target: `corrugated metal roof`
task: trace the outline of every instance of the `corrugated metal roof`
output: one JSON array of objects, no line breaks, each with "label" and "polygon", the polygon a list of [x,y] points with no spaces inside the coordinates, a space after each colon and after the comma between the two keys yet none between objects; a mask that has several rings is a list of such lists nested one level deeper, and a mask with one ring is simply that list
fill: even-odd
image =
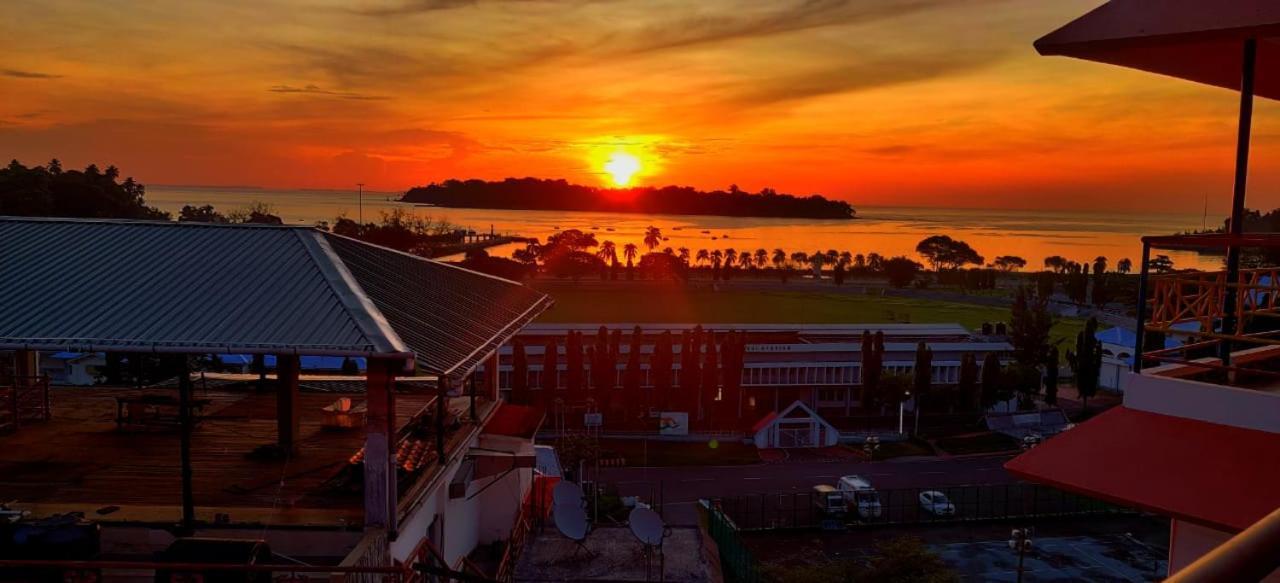
[{"label": "corrugated metal roof", "polygon": [[309,228],[111,220],[0,218],[0,347],[49,350],[276,353],[413,357],[428,372],[447,375],[465,372],[550,303],[547,297],[524,286]]}]

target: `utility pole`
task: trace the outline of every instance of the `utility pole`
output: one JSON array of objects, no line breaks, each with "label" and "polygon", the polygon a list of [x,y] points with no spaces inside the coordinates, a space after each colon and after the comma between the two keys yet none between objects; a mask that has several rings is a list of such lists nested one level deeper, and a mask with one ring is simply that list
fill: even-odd
[{"label": "utility pole", "polygon": [[363,226],[364,224],[363,218],[362,203],[362,195],[364,183],[356,183],[359,189],[358,194],[358,217],[360,225]]}]

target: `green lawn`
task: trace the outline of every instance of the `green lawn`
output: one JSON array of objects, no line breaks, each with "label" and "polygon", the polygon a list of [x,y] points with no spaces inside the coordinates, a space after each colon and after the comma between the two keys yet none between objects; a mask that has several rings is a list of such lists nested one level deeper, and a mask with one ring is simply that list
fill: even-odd
[{"label": "green lawn", "polygon": [[[738,323],[958,323],[972,330],[980,327],[983,322],[1010,321],[1009,309],[952,302],[872,295],[736,290],[713,291],[702,289],[692,290],[646,286],[633,288],[622,286],[576,288],[570,285],[555,285],[543,289],[555,298],[556,305],[540,318],[540,322],[571,323],[657,322]],[[1053,328],[1053,339],[1063,339],[1060,352],[1074,346],[1076,333],[1083,328],[1083,320],[1062,318]]]}]

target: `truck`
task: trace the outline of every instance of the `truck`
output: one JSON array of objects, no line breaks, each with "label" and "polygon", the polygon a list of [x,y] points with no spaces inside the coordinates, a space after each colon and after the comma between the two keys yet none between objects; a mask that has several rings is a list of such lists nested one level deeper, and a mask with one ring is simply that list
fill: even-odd
[{"label": "truck", "polygon": [[877,492],[869,480],[857,475],[847,475],[840,478],[839,483],[839,491],[847,508],[861,519],[872,519],[879,518],[882,513],[882,506]]}]

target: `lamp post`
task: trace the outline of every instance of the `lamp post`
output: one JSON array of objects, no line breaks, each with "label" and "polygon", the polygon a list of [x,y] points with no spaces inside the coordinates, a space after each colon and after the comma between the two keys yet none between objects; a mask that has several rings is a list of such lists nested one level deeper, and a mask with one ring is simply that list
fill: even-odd
[{"label": "lamp post", "polygon": [[365,225],[364,224],[363,220],[362,201],[362,195],[364,183],[357,183],[358,189],[358,218],[361,226]]},{"label": "lamp post", "polygon": [[1018,552],[1017,583],[1022,583],[1024,570],[1024,560],[1026,552],[1032,548],[1032,540],[1029,538],[1032,534],[1032,528],[1022,528],[1020,529],[1013,529],[1008,543],[1011,549]]}]

